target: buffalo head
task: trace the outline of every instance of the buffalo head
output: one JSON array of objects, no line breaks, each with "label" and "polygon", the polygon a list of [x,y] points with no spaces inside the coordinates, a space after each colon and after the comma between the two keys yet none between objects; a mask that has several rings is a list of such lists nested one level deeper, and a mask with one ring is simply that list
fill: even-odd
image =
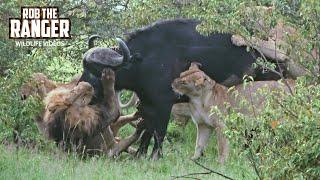
[{"label": "buffalo head", "polygon": [[119,47],[122,53],[122,55],[115,51],[110,48],[100,47],[92,48],[85,53],[83,59],[83,65],[84,71],[87,71],[91,73],[96,77],[100,77],[101,75],[102,70],[107,67],[111,68],[115,70],[118,68],[128,64],[131,60],[132,57],[131,57],[129,49],[123,40],[119,38],[117,38],[118,44],[119,42]]},{"label": "buffalo head", "polygon": [[[122,69],[126,71],[131,68],[133,63],[138,62],[142,59],[140,55],[136,54],[132,56],[129,49],[126,44],[121,38],[117,38],[118,44],[119,42],[119,47],[120,51],[118,52],[110,48],[102,47],[97,47],[89,49],[84,55],[83,60],[83,68],[84,70],[80,79],[79,78],[79,82],[84,81],[89,83],[93,86],[95,90],[95,94],[92,103],[96,102],[103,97],[102,88],[102,84],[100,79],[103,68],[110,68],[117,72]],[[126,74],[125,77],[132,77]]]}]

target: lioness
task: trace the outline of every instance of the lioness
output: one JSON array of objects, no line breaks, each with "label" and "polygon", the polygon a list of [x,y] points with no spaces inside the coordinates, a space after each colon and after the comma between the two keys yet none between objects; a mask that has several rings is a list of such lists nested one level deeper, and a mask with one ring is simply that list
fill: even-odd
[{"label": "lioness", "polygon": [[[309,51],[307,43],[307,39],[304,39],[298,36],[298,30],[286,24],[282,20],[278,20],[276,26],[270,29],[265,26],[262,18],[258,21],[263,27],[255,26],[254,27],[258,32],[269,31],[267,37],[263,39],[253,36],[247,39],[239,35],[233,35],[231,39],[232,43],[237,46],[247,46],[251,47],[255,49],[262,54],[267,58],[276,62],[283,63],[287,69],[289,77],[296,78],[305,75],[309,73],[299,62],[299,58],[303,57],[304,61],[311,61],[309,60],[319,59],[319,50],[315,45],[309,53]],[[260,12],[260,10],[266,13],[271,14],[274,8],[272,7],[268,7],[258,6],[260,7],[253,8],[251,12]],[[316,73],[320,70],[316,67],[314,68]],[[303,53],[296,54],[297,49],[298,51]]]},{"label": "lioness", "polygon": [[[192,63],[188,71],[181,73],[180,77],[174,80],[172,87],[175,92],[186,95],[190,98],[189,104],[192,118],[197,127],[197,139],[195,148],[195,152],[192,159],[198,159],[203,153],[205,147],[213,130],[215,130],[217,135],[219,158],[219,162],[223,165],[228,155],[228,141],[223,132],[225,125],[223,121],[218,114],[210,112],[212,107],[217,107],[221,113],[227,113],[227,104],[236,111],[240,112],[246,115],[251,115],[252,111],[250,108],[254,107],[256,111],[263,106],[264,99],[259,92],[259,89],[266,89],[272,91],[282,91],[286,93],[289,92],[288,87],[276,81],[268,81],[252,82],[245,86],[239,85],[228,91],[228,88],[222,85],[217,83],[209,77],[202,71],[198,68],[197,64]],[[241,97],[251,103],[252,106],[241,106]]]},{"label": "lioness", "polygon": [[21,99],[23,100],[27,98],[31,95],[40,97],[42,99],[51,91],[54,89],[59,88],[64,88],[69,89],[74,87],[77,83],[80,77],[79,76],[75,76],[71,81],[71,82],[65,84],[61,83],[58,83],[49,79],[47,76],[41,73],[35,73],[31,76],[33,77],[27,82],[21,86],[20,93]]}]

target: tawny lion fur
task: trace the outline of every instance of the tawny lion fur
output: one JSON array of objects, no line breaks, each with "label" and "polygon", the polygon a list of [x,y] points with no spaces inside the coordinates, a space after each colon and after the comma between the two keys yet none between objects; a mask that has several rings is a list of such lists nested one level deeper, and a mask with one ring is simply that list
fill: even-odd
[{"label": "tawny lion fur", "polygon": [[55,82],[49,79],[48,78],[47,76],[41,73],[34,73],[32,76],[32,77],[27,83],[23,84],[20,90],[20,94],[22,99],[24,99],[30,96],[31,95],[35,96],[39,96],[42,99],[51,91],[54,89],[59,88],[65,88],[67,89],[72,88],[75,86],[79,79],[79,76],[75,76],[72,80],[71,82],[64,84]]},{"label": "tawny lion fur", "polygon": [[[41,99],[44,100],[47,95],[47,94],[53,90],[55,90],[56,95],[52,94],[49,96],[55,95],[54,96],[56,105],[60,104],[62,105],[66,103],[63,98],[59,96],[59,95],[70,92],[71,89],[75,87],[79,80],[80,76],[78,75],[72,78],[71,82],[67,83],[58,83],[49,79],[47,76],[42,73],[34,73],[29,81],[22,85],[21,89],[20,90],[20,95],[22,99],[26,99],[30,96],[37,96]],[[119,129],[128,123],[138,119],[137,113],[133,113],[133,114],[122,116],[120,116],[118,120],[110,125],[113,132],[114,135],[117,136]],[[49,99],[49,97],[48,97],[45,99]],[[42,117],[43,119],[42,114],[40,120]]]},{"label": "tawny lion fur", "polygon": [[[172,84],[173,90],[181,94],[187,95],[190,99],[189,105],[192,118],[197,127],[197,139],[195,148],[195,152],[192,159],[197,159],[202,155],[210,137],[212,130],[216,131],[218,145],[219,159],[218,157],[220,163],[224,163],[228,156],[229,149],[228,140],[223,133],[225,126],[223,119],[218,114],[210,112],[212,107],[217,107],[221,113],[226,114],[227,112],[227,105],[236,111],[248,116],[252,116],[252,110],[253,106],[256,112],[259,113],[259,109],[263,109],[265,98],[261,90],[267,90],[267,92],[274,92],[278,93],[282,92],[286,94],[289,93],[289,88],[280,82],[274,81],[267,81],[253,82],[246,85],[240,85],[228,90],[228,88],[222,85],[217,83],[209,77],[194,64],[192,63],[190,69],[185,72],[181,73],[180,77],[174,80]],[[244,106],[239,102],[243,99],[251,103],[250,106]],[[289,79],[288,83],[293,90],[294,87],[294,81]]]},{"label": "tawny lion fur", "polygon": [[[305,57],[302,59],[308,60],[319,59],[319,51],[315,46],[309,54],[305,48],[307,45],[307,40],[299,38],[297,35],[298,33],[296,29],[286,24],[282,20],[278,20],[276,26],[271,29],[266,25],[262,18],[258,18],[253,28],[257,31],[269,31],[267,36],[264,40],[253,36],[247,39],[239,35],[233,35],[231,39],[232,43],[237,46],[247,46],[252,47],[261,53],[268,58],[285,64],[287,68],[289,75],[294,78],[308,74],[308,73],[295,57],[296,55],[293,56],[293,52],[290,46],[295,46],[300,48],[306,51],[299,55]],[[274,7],[256,6],[258,7],[252,7],[247,10],[251,15],[258,14],[270,16],[274,10]],[[316,68],[316,73],[320,69]]]},{"label": "tawny lion fur", "polygon": [[[117,142],[109,125],[119,117],[119,107],[114,90],[114,74],[112,70],[104,70],[102,79],[105,97],[102,104],[90,105],[89,104],[95,92],[89,83],[81,82],[76,86],[77,79],[67,84],[61,84],[59,85],[42,74],[38,73],[33,76],[33,85],[29,82],[24,85],[21,92],[23,96],[36,95],[43,97],[45,106],[44,113],[37,118],[37,123],[40,130],[47,138],[52,139],[63,146],[69,151],[71,147],[78,152],[91,154],[104,153],[110,156],[119,155],[120,152],[127,150],[133,153],[133,150],[129,146],[139,138],[140,132],[138,129],[132,136]],[[118,123],[113,123],[113,129],[118,129],[129,122],[137,119],[137,116],[132,115],[124,118]]]}]

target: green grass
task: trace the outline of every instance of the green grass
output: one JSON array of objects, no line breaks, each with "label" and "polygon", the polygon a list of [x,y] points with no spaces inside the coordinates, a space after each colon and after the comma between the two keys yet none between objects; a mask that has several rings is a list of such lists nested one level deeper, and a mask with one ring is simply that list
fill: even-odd
[{"label": "green grass", "polygon": [[[184,129],[171,123],[169,127],[168,137],[174,142],[170,143],[167,139],[164,144],[164,157],[158,161],[153,161],[149,159],[136,159],[124,153],[118,159],[110,159],[106,157],[97,157],[82,159],[78,156],[71,154],[67,155],[56,148],[52,150],[45,150],[21,148],[18,149],[2,145],[0,147],[0,179],[117,179],[121,180],[134,179],[150,179],[154,180],[161,179],[170,179],[174,176],[195,172],[204,172],[205,170],[201,168],[189,159],[193,152],[195,137],[195,129],[193,124],[191,123]],[[216,144],[213,137],[206,151],[206,156],[202,158],[199,162],[208,167],[236,179],[252,179],[256,178],[251,168],[245,160],[236,155],[231,152],[231,156],[227,164],[223,166],[219,165],[216,161],[217,154],[215,146]],[[212,174],[208,175],[194,176],[203,179],[223,179],[222,177]],[[126,126],[120,134],[129,134],[132,129]]]}]

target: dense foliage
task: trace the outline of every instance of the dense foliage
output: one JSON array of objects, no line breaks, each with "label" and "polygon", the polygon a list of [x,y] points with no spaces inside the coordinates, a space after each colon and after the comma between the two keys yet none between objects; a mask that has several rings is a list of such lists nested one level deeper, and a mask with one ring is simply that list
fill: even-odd
[{"label": "dense foliage", "polygon": [[280,96],[273,93],[264,92],[268,100],[261,114],[257,113],[254,107],[248,101],[242,104],[250,108],[251,106],[253,117],[246,117],[239,113],[235,112],[231,113],[225,118],[227,122],[228,129],[226,132],[233,141],[233,145],[238,149],[241,154],[247,157],[254,168],[257,175],[261,178],[272,177],[277,179],[314,178],[318,177],[320,173],[319,165],[320,161],[320,143],[319,139],[320,135],[319,117],[320,103],[317,97],[319,97],[320,89],[318,85],[311,85],[307,83],[306,78],[302,78],[297,81],[297,85],[293,95],[284,95]]},{"label": "dense foliage", "polygon": [[[25,102],[21,102],[19,95],[19,87],[35,72],[43,72],[50,78],[62,82],[68,81],[76,74],[81,72],[81,57],[87,48],[86,38],[92,34],[100,34],[105,38],[99,41],[98,46],[115,46],[113,37],[119,36],[160,19],[170,19],[183,17],[203,19],[203,23],[199,28],[200,32],[206,34],[214,31],[227,32],[241,35],[248,38],[253,35],[262,39],[280,20],[297,30],[297,35],[288,39],[290,56],[308,72],[306,76],[299,79],[295,93],[291,95],[278,99],[269,98],[268,104],[263,113],[252,121],[236,113],[231,114],[226,118],[228,126],[227,133],[233,143],[235,151],[248,158],[259,177],[264,178],[268,177],[285,179],[298,178],[314,178],[320,176],[320,100],[319,73],[320,61],[319,57],[306,58],[305,53],[310,54],[313,47],[320,52],[320,0],[261,0],[257,1],[251,0],[244,1],[236,0],[204,0],[200,1],[190,0],[158,0],[113,0],[109,1],[95,0],[64,1],[60,0],[50,1],[22,0],[5,0],[0,5],[0,102],[0,141],[4,143],[18,142],[24,144],[37,144],[41,146],[42,139],[37,132],[33,119],[42,104],[36,98],[32,98]],[[72,40],[65,41],[66,46],[42,48],[34,47],[16,47],[15,41],[8,39],[8,18],[20,16],[20,6],[30,6],[42,6],[50,5],[59,7],[61,16],[70,18],[72,22]],[[259,11],[247,11],[250,7],[272,5],[276,8],[271,14],[265,14]],[[254,134],[250,144],[244,148],[248,131],[258,127]],[[263,30],[258,31],[253,28],[258,19],[263,19],[265,25]],[[169,128],[169,135],[173,133]]]}]

